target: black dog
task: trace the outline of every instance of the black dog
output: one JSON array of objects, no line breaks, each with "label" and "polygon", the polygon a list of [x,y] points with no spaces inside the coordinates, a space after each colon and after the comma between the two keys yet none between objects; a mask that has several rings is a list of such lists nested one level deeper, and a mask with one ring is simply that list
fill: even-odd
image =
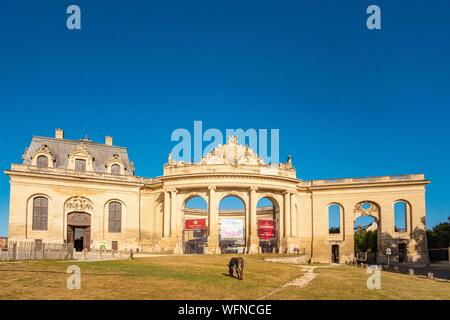
[{"label": "black dog", "polygon": [[242,257],[237,257],[239,258],[231,258],[229,264],[228,263],[229,270],[229,274],[232,278],[233,276],[233,270],[237,271],[236,272],[237,277],[239,280],[243,280],[243,276],[244,260]]}]

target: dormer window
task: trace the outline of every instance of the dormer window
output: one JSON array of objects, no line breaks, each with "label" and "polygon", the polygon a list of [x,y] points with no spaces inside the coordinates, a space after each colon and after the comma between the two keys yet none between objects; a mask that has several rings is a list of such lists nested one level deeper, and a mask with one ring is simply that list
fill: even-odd
[{"label": "dormer window", "polygon": [[85,172],[86,170],[86,160],[82,159],[75,159],[75,171],[80,172]]},{"label": "dormer window", "polygon": [[121,169],[120,165],[116,164],[113,164],[111,167],[111,174],[114,175],[120,175],[121,173]]},{"label": "dormer window", "polygon": [[47,168],[48,166],[48,157],[44,155],[41,155],[37,157],[36,163],[37,167],[42,168]]},{"label": "dormer window", "polygon": [[44,144],[34,152],[31,156],[31,165],[40,168],[53,168],[54,166],[54,158],[47,145]]}]

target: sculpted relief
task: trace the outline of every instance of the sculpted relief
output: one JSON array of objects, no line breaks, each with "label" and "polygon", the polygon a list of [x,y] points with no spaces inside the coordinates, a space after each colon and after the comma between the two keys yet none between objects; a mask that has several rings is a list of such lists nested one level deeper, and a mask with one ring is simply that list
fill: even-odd
[{"label": "sculpted relief", "polygon": [[93,203],[88,199],[80,196],[76,196],[71,198],[66,202],[65,207],[66,212],[75,212],[73,211],[92,213],[93,209]]}]

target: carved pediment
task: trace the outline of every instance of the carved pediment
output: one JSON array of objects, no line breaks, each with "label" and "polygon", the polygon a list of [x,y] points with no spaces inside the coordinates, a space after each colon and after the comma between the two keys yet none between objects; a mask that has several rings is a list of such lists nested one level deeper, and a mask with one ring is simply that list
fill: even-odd
[{"label": "carved pediment", "polygon": [[80,143],[75,147],[69,155],[69,157],[78,156],[82,156],[88,158],[92,158],[92,155],[83,143]]},{"label": "carved pediment", "polygon": [[65,208],[67,212],[71,212],[75,211],[80,212],[85,212],[90,213],[92,212],[94,208],[93,204],[89,199],[79,196],[75,196],[66,201]]},{"label": "carved pediment", "polygon": [[219,164],[244,165],[264,165],[264,162],[250,147],[238,144],[237,136],[231,136],[229,139],[227,144],[223,145],[219,145],[215,148],[198,163],[202,165]]},{"label": "carved pediment", "polygon": [[[33,158],[35,155],[44,153],[45,154],[46,154],[53,158],[52,154],[50,150],[46,144],[44,144],[34,152],[31,157]],[[28,152],[28,149],[27,150]]]},{"label": "carved pediment", "polygon": [[121,165],[123,167],[125,167],[124,163],[121,158],[118,154],[113,154],[113,155],[106,165],[104,166],[109,167],[113,164],[116,163],[117,163]]}]

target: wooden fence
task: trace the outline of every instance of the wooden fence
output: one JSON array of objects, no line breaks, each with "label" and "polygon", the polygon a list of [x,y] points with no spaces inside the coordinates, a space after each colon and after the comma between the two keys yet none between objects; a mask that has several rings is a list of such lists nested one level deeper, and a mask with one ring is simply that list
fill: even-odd
[{"label": "wooden fence", "polygon": [[8,261],[31,260],[60,260],[73,259],[73,243],[66,244],[37,242],[13,241],[8,241],[7,246],[0,251],[0,261]]}]

